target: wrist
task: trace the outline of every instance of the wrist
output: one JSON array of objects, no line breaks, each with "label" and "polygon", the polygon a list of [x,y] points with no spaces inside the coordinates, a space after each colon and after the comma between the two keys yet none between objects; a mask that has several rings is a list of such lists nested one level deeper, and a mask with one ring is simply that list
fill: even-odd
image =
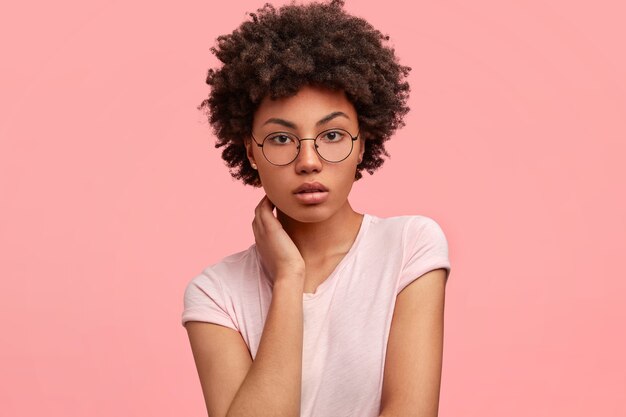
[{"label": "wrist", "polygon": [[304,285],[305,277],[305,271],[302,269],[290,269],[277,272],[276,277],[273,284],[286,287],[297,287],[303,289]]}]

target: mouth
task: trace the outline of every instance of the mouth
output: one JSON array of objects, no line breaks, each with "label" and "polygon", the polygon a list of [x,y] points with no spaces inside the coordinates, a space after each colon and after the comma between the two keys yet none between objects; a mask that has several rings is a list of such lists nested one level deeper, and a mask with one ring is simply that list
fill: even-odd
[{"label": "mouth", "polygon": [[316,182],[305,183],[301,184],[297,189],[293,190],[294,195],[295,194],[318,193],[329,192],[326,186],[319,182],[315,181]]},{"label": "mouth", "polygon": [[323,190],[307,190],[295,193],[294,194],[301,203],[308,205],[312,205],[324,203],[328,198],[330,192]]},{"label": "mouth", "polygon": [[327,191],[319,189],[320,190],[306,190],[298,192],[295,194],[299,194],[316,193],[327,192]]}]

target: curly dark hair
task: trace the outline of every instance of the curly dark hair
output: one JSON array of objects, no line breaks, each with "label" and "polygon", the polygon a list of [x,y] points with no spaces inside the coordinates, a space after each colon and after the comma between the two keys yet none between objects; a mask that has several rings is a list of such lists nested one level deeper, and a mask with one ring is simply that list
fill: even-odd
[{"label": "curly dark hair", "polygon": [[393,48],[382,44],[389,39],[365,20],[345,13],[343,0],[333,0],[328,3],[312,3],[304,5],[289,4],[276,9],[268,2],[255,13],[248,13],[253,20],[244,22],[230,34],[218,36],[217,46],[210,49],[223,64],[220,69],[209,69],[206,82],[211,88],[209,96],[197,108],[205,110],[217,139],[216,148],[225,146],[222,155],[233,177],[255,187],[262,186],[257,171],[252,168],[246,154],[244,140],[251,132],[254,113],[265,95],[272,99],[294,96],[304,84],[344,91],[357,112],[360,131],[366,141],[363,158],[356,171],[355,180],[360,180],[364,168],[371,176],[384,162],[381,154],[389,156],[383,145],[398,128],[405,125],[403,117],[410,110],[406,103],[410,90],[409,84],[404,79],[412,68],[399,64]]}]

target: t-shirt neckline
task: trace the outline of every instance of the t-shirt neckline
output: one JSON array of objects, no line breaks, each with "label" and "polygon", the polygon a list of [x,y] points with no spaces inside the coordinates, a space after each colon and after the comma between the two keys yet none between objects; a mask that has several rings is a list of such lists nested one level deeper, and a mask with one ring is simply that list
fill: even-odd
[{"label": "t-shirt neckline", "polygon": [[[358,247],[363,239],[371,221],[371,216],[367,213],[363,213],[363,216],[359,230],[355,239],[350,249],[330,274],[322,283],[318,285],[314,293],[303,293],[303,302],[314,300],[324,293],[336,278],[346,264],[347,264],[357,251]],[[259,272],[269,284],[271,286],[272,285],[268,278],[265,275],[265,271],[261,264],[256,246],[255,244],[254,247]]]},{"label": "t-shirt neckline", "polygon": [[358,233],[349,250],[326,279],[318,285],[314,293],[303,293],[303,301],[308,301],[316,299],[328,289],[346,264],[354,255],[369,225],[370,217],[367,213],[364,213]]}]

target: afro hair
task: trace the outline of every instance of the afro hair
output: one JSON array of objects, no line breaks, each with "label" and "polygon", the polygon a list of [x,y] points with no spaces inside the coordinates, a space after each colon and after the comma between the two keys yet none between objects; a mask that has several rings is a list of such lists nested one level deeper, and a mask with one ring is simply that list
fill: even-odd
[{"label": "afro hair", "polygon": [[403,117],[410,110],[406,104],[410,89],[405,79],[412,68],[399,64],[393,49],[383,43],[389,39],[365,20],[348,14],[343,8],[344,0],[334,0],[327,3],[311,3],[297,6],[294,1],[277,9],[268,2],[255,13],[248,13],[253,20],[244,22],[230,34],[219,36],[216,45],[210,49],[223,64],[219,69],[208,69],[206,83],[211,87],[209,95],[197,108],[204,109],[217,139],[216,148],[224,146],[222,155],[233,177],[255,187],[262,186],[257,171],[252,168],[246,154],[244,139],[251,134],[254,113],[265,96],[275,99],[295,95],[302,86],[311,85],[344,91],[348,99],[354,106],[358,116],[359,128],[365,140],[365,148],[363,158],[355,173],[355,181],[362,177],[361,171],[365,170],[371,175],[384,163],[381,153],[389,157],[384,144],[398,128],[404,126]]}]

